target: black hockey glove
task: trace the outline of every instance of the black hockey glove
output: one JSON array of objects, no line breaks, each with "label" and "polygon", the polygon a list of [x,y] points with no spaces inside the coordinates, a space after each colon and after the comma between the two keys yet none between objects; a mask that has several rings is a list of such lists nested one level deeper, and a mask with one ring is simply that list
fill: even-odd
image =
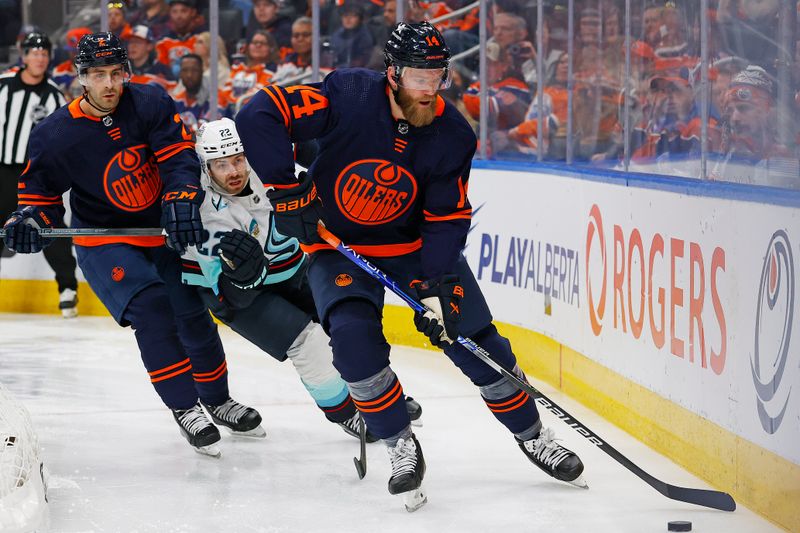
[{"label": "black hockey glove", "polygon": [[198,245],[208,240],[209,234],[203,227],[199,209],[203,201],[205,194],[202,190],[193,186],[188,186],[183,189],[169,191],[163,195],[161,225],[167,233],[166,245],[181,254],[185,252],[187,245]]},{"label": "black hockey glove", "polygon": [[250,289],[262,285],[266,278],[268,273],[269,262],[259,241],[247,233],[238,229],[235,229],[224,234],[219,243],[219,253],[223,275],[228,277],[233,286],[242,289]]},{"label": "black hockey glove", "polygon": [[414,322],[417,329],[429,338],[433,345],[442,348],[452,344],[459,335],[458,327],[461,319],[460,304],[463,297],[463,288],[457,275],[445,275],[440,277],[422,282],[418,281],[412,282],[411,286],[416,289],[417,295],[422,304],[431,309],[424,313],[415,313]]},{"label": "black hockey glove", "polygon": [[[42,237],[38,230],[44,228],[54,228],[54,219],[57,215],[49,214],[36,206],[28,206],[21,210],[13,212],[4,225],[5,232],[4,243],[10,249],[20,253],[38,253],[45,247],[52,243],[52,238]],[[56,221],[63,228],[63,222],[59,215]]]},{"label": "black hockey glove", "polygon": [[307,172],[300,172],[298,178],[299,184],[291,188],[272,189],[266,193],[273,206],[275,224],[277,231],[286,236],[295,237],[303,244],[311,244],[320,242],[320,238],[317,232],[318,221],[322,219],[322,204],[317,195],[316,187]]}]

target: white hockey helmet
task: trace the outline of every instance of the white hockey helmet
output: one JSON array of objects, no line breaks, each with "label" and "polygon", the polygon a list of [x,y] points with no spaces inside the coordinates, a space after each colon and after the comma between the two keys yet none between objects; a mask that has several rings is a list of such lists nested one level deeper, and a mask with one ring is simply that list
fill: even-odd
[{"label": "white hockey helmet", "polygon": [[208,173],[208,162],[212,160],[230,156],[244,152],[243,145],[236,129],[235,122],[227,117],[217,120],[205,123],[197,131],[195,148],[204,171]]}]

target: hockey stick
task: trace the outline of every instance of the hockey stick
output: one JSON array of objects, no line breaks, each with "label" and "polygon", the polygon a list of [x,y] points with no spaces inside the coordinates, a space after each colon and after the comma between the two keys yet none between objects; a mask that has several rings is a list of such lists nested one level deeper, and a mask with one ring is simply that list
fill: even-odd
[{"label": "hockey stick", "polygon": [[[160,236],[164,234],[162,228],[40,228],[38,231],[42,237],[57,238],[86,237],[111,237],[134,236]],[[5,237],[6,231],[0,228],[0,238]]]},{"label": "hockey stick", "polygon": [[[736,503],[730,495],[724,492],[711,490],[687,488],[668,484],[649,474],[581,423],[574,417],[534,387],[497,363],[491,358],[489,353],[470,339],[459,335],[457,342],[484,362],[504,376],[521,390],[529,394],[540,404],[619,463],[667,498],[725,511],[735,511]],[[415,312],[422,313],[429,311],[426,307],[403,291],[398,285],[383,272],[332,234],[320,223],[318,232],[322,239],[406,302]]]}]

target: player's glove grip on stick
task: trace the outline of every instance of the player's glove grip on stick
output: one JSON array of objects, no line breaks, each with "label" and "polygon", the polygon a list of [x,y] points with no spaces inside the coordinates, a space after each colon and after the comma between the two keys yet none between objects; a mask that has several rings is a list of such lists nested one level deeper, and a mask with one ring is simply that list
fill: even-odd
[{"label": "player's glove grip on stick", "polygon": [[309,175],[305,172],[300,172],[298,178],[298,184],[290,188],[271,189],[267,195],[273,207],[274,217],[276,228],[281,234],[292,237],[296,237],[302,244],[311,244],[320,242],[320,238],[317,232],[317,224],[322,218],[322,205],[313,182]]},{"label": "player's glove grip on stick", "polygon": [[166,242],[169,247],[182,254],[188,245],[198,245],[208,240],[208,232],[204,230],[199,209],[205,194],[202,190],[190,186],[183,189],[170,191],[164,194],[162,205],[161,225],[167,233]]},{"label": "player's glove grip on stick", "polygon": [[461,319],[460,304],[464,294],[457,275],[445,275],[440,277],[425,281],[415,281],[410,285],[417,291],[418,300],[430,310],[423,313],[415,313],[414,322],[417,330],[427,336],[433,345],[442,348],[452,344],[459,334],[458,326]]},{"label": "player's glove grip on stick", "polygon": [[45,247],[52,243],[52,239],[42,237],[38,230],[44,228],[54,228],[53,219],[42,210],[33,206],[28,206],[21,210],[13,212],[4,225],[5,232],[4,243],[10,249],[20,253],[38,253]]},{"label": "player's glove grip on stick", "polygon": [[233,285],[241,289],[250,289],[262,285],[268,274],[269,262],[258,240],[242,230],[235,229],[224,234],[219,243],[219,253],[221,260],[221,266],[223,274],[228,277]]}]

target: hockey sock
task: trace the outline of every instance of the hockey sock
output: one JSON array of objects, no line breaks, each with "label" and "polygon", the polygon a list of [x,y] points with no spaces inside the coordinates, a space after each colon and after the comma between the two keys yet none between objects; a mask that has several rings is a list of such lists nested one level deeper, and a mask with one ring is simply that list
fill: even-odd
[{"label": "hockey sock", "polygon": [[123,318],[130,323],[138,343],[143,363],[149,374],[152,384],[166,406],[173,409],[189,409],[197,403],[197,394],[191,375],[192,366],[177,335],[176,326],[167,294],[162,284],[156,284],[145,288],[132,298],[125,311]]},{"label": "hockey sock", "polygon": [[[496,418],[513,433],[518,436],[525,435],[533,431],[533,436],[539,431],[541,424],[534,400],[525,392],[520,390],[505,377],[501,377],[498,381],[488,385],[480,387],[480,392],[487,406]],[[518,373],[516,367],[514,373]]]},{"label": "hockey sock", "polygon": [[361,413],[371,433],[381,439],[397,439],[403,436],[403,431],[409,428],[410,420],[405,403],[405,398],[402,387],[397,377],[390,368],[386,367],[378,373],[366,379],[348,384],[354,402]]},{"label": "hockey sock", "polygon": [[204,403],[211,405],[222,405],[229,397],[227,378],[228,374],[224,350],[219,336],[217,327],[206,309],[202,308],[193,313],[176,317],[176,322],[180,339],[191,361],[193,369],[192,376],[194,380],[197,392]]}]

